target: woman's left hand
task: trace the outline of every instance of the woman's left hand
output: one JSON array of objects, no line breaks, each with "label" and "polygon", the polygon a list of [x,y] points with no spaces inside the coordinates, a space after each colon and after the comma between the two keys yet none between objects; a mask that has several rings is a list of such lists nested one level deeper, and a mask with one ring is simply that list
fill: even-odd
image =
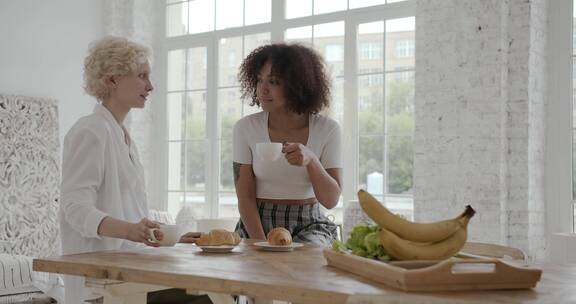
[{"label": "woman's left hand", "polygon": [[179,243],[195,243],[200,236],[202,234],[199,232],[188,232],[180,237]]},{"label": "woman's left hand", "polygon": [[290,164],[296,166],[306,166],[312,161],[316,158],[316,155],[309,149],[304,145],[300,143],[284,143],[283,146],[282,152],[285,153],[285,157]]}]

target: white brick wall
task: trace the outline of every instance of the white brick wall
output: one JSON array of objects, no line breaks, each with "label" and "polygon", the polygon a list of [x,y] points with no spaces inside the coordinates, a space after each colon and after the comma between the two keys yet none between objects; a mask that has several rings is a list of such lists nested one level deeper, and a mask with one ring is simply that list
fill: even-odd
[{"label": "white brick wall", "polygon": [[478,212],[470,227],[470,239],[511,245],[523,249],[533,258],[543,258],[546,246],[544,239],[543,167],[544,163],[544,114],[546,87],[546,21],[547,5],[545,0],[441,0],[420,0],[418,4],[416,20],[416,95],[415,164],[414,187],[416,219],[422,221],[435,220],[458,214],[466,204],[471,204]]}]

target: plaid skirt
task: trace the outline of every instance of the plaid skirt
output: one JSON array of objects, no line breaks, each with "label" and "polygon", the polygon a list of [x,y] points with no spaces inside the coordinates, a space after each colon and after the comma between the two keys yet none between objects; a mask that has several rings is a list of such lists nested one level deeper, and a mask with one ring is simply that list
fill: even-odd
[{"label": "plaid skirt", "polygon": [[[257,201],[257,207],[265,235],[274,228],[278,227],[282,227],[290,231],[295,242],[313,243],[318,245],[329,246],[333,240],[337,240],[337,226],[324,215],[322,214],[318,203],[301,205],[277,204],[259,201]],[[239,233],[242,238],[249,238],[248,232],[240,219],[235,230]]]}]

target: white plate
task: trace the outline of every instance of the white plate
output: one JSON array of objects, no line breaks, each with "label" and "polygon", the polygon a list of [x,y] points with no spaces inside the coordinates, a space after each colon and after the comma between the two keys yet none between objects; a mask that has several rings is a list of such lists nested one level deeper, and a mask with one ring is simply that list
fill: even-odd
[{"label": "white plate", "polygon": [[214,253],[229,253],[237,246],[227,245],[223,245],[219,246],[197,246],[201,248],[203,252]]},{"label": "white plate", "polygon": [[304,244],[296,242],[294,242],[290,245],[272,245],[267,242],[255,242],[254,245],[268,251],[291,251],[295,248],[301,247],[305,245]]}]

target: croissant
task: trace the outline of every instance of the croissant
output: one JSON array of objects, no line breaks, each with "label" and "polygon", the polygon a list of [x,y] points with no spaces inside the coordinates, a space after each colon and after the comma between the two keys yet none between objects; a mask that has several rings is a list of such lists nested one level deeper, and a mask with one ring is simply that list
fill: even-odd
[{"label": "croissant", "polygon": [[200,237],[196,242],[197,245],[202,246],[210,246],[231,245],[238,245],[241,239],[238,233],[234,232],[230,232],[224,229],[214,229],[207,233],[202,233]]},{"label": "croissant", "polygon": [[267,235],[268,243],[272,245],[291,245],[292,243],[292,238],[290,232],[286,229],[281,227],[277,227],[269,231]]}]

